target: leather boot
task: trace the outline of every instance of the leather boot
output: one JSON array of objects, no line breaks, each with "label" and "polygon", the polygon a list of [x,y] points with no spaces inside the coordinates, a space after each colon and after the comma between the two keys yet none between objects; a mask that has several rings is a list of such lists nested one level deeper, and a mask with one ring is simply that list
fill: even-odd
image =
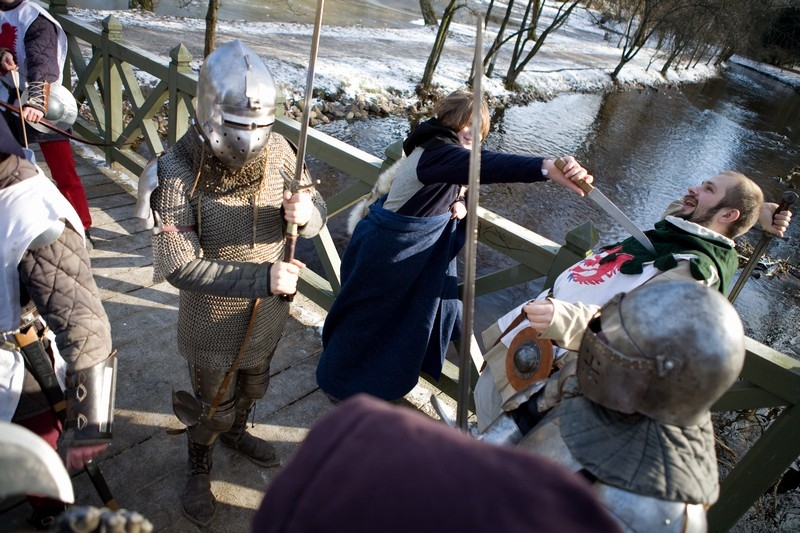
[{"label": "leather boot", "polygon": [[241,453],[251,461],[257,465],[264,467],[270,467],[279,466],[281,463],[273,446],[265,440],[253,436],[246,432],[246,425],[250,410],[237,410],[234,423],[231,429],[220,436],[220,441],[223,446],[235,449]]},{"label": "leather boot", "polygon": [[210,473],[212,462],[213,445],[204,445],[195,443],[189,435],[188,440],[189,468],[189,475],[183,497],[182,503],[184,515],[192,522],[201,527],[208,526],[213,520],[216,514],[216,500],[210,488]]}]

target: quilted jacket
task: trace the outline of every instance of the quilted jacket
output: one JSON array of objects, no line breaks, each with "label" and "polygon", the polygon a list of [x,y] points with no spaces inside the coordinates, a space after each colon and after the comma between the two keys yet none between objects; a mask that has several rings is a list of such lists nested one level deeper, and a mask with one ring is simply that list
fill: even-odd
[{"label": "quilted jacket", "polygon": [[[67,363],[67,375],[93,366],[107,359],[112,351],[111,331],[109,321],[101,301],[99,291],[93,277],[81,230],[76,230],[68,222],[57,240],[34,250],[27,249],[18,267],[21,287],[21,304],[28,309],[34,305],[55,335],[59,351]],[[33,377],[27,371],[23,393],[14,419],[23,419],[46,411],[49,407]],[[35,167],[17,156],[10,156],[0,164],[0,190],[22,180],[33,178],[36,174]]]}]

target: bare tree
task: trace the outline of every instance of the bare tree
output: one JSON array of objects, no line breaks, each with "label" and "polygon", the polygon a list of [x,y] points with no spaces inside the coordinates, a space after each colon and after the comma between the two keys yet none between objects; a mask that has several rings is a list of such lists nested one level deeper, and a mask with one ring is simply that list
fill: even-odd
[{"label": "bare tree", "polygon": [[[515,0],[508,0],[505,13],[496,34],[495,40],[493,42],[483,61],[485,73],[487,76],[491,77],[493,73],[498,52],[504,41],[504,35],[514,8]],[[494,7],[491,3],[487,12],[487,19],[492,8]]]},{"label": "bare tree", "polygon": [[436,13],[431,0],[420,0],[420,7],[423,18],[424,24],[426,26],[433,26],[437,25],[437,18]]},{"label": "bare tree", "polygon": [[757,56],[764,35],[775,13],[774,5],[763,0],[684,0],[682,8],[664,13],[658,24],[658,35],[668,35],[667,50],[661,72],[664,76],[671,67],[677,68],[684,60],[687,68],[694,68],[704,57],[710,62],[718,54],[726,60],[732,53],[742,53]]},{"label": "bare tree", "polygon": [[484,18],[484,29],[486,29],[487,28],[492,16],[492,12],[494,8],[495,2],[495,0],[489,0],[488,5]]},{"label": "bare tree", "polygon": [[[524,9],[521,22],[508,32],[512,25],[513,15],[517,8],[513,0],[509,0],[506,11],[495,39],[486,54],[483,62],[486,75],[491,76],[495,67],[497,56],[502,48],[513,39],[514,45],[509,66],[506,73],[504,84],[507,89],[513,89],[519,76],[543,45],[547,37],[561,26],[581,0],[570,0],[553,2],[552,7],[557,11],[550,21],[543,22],[542,15],[544,8],[547,4],[545,0],[529,0]],[[544,27],[539,31],[540,21]]]},{"label": "bare tree", "polygon": [[153,0],[129,0],[129,9],[140,9],[146,11],[153,12],[154,10]]},{"label": "bare tree", "polygon": [[678,0],[670,2],[665,2],[658,0],[619,0],[623,6],[621,12],[625,18],[625,29],[622,35],[622,53],[620,61],[611,74],[611,78],[616,81],[620,72],[625,65],[632,60],[647,43],[654,33],[663,27],[664,21],[669,15],[674,15],[678,12],[686,9],[692,0]]},{"label": "bare tree", "polygon": [[206,22],[204,45],[204,57],[207,57],[215,48],[215,41],[217,21],[217,16],[220,4],[220,0],[209,0],[208,10],[205,18]]},{"label": "bare tree", "polygon": [[417,88],[417,93],[421,95],[431,91],[434,73],[442,54],[451,22],[457,10],[464,6],[464,4],[459,4],[459,0],[450,0],[443,13],[433,47],[426,63],[422,78]]}]

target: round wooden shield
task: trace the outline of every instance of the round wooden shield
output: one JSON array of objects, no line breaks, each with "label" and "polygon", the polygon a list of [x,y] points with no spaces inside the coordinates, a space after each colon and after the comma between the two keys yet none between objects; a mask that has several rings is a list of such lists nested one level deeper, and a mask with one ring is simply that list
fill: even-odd
[{"label": "round wooden shield", "polygon": [[508,382],[516,391],[522,390],[534,382],[548,377],[552,369],[554,356],[551,340],[539,339],[538,332],[531,327],[527,327],[518,333],[514,338],[507,352],[505,365]]}]

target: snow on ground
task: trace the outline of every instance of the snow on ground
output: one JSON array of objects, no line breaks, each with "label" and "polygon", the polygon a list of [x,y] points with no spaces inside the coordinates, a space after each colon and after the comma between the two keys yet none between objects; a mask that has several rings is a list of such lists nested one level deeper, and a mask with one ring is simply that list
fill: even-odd
[{"label": "snow on ground", "polygon": [[[376,95],[392,95],[415,101],[414,88],[421,78],[436,35],[436,28],[422,26],[421,21],[410,21],[404,28],[367,28],[359,26],[322,26],[315,75],[315,88],[345,98],[355,99],[361,97],[370,100]],[[545,44],[518,79],[519,84],[529,96],[546,99],[565,92],[605,91],[614,87],[609,75],[618,62],[622,51],[617,46],[619,37],[597,25],[598,13],[579,7],[572,14],[565,25],[549,36]],[[238,21],[220,21],[217,30],[217,42],[238,38],[256,50],[264,59],[289,101],[302,100],[313,31],[312,24]],[[133,44],[167,59],[170,49],[181,42],[187,46],[195,59],[191,65],[198,70],[202,55],[204,20],[179,17],[159,17],[146,12],[70,9],[72,15],[97,27],[108,15],[114,15],[123,25],[123,38]],[[472,66],[477,25],[476,20],[460,20],[453,24],[433,82],[444,92],[464,87]],[[663,78],[659,72],[663,60],[650,63],[654,50],[645,48],[620,73],[619,82],[624,85],[656,85],[699,81],[718,75],[717,69],[701,63],[696,68],[672,70]],[[499,79],[507,67],[507,52],[499,59],[495,77],[483,80],[483,89],[489,95],[499,98],[511,96]],[[488,48],[495,36],[496,25],[490,24],[483,37],[484,49]]]},{"label": "snow on ground", "polygon": [[758,71],[791,86],[796,89],[800,89],[800,71],[782,68],[775,66],[757,62],[740,56],[734,56],[731,61],[732,62]]}]

